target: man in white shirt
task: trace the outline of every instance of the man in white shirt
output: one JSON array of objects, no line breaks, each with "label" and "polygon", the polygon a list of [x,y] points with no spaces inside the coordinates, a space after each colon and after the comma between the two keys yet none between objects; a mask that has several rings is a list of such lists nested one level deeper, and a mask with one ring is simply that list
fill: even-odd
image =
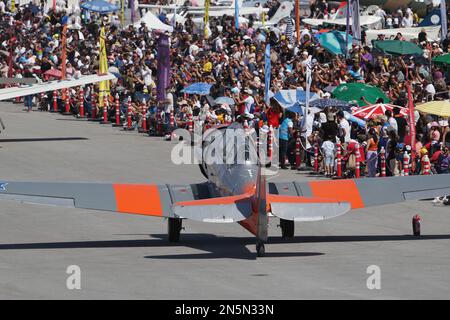
[{"label": "man in white shirt", "polygon": [[350,142],[351,132],[351,128],[349,122],[345,119],[344,114],[342,110],[341,110],[337,113],[337,117],[339,124],[339,128],[341,132],[341,136],[344,136],[344,142],[346,143]]}]

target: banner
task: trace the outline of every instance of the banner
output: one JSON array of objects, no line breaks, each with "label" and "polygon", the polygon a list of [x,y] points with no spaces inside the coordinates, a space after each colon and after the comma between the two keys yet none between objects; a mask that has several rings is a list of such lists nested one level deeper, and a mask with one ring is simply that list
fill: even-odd
[{"label": "banner", "polygon": [[166,98],[166,91],[170,84],[170,56],[169,39],[167,35],[161,34],[158,41],[157,50],[157,97],[158,101],[165,100]]},{"label": "banner", "polygon": [[441,0],[440,6],[441,14],[441,42],[445,39],[447,38],[447,28],[448,30],[447,21],[447,17],[446,2],[445,0]]},{"label": "banner", "polygon": [[205,0],[205,5],[204,22],[204,37],[207,38],[208,38],[209,34],[208,33],[209,15],[209,12],[210,0]]},{"label": "banner", "polygon": [[354,44],[359,45],[361,44],[361,36],[360,15],[360,9],[359,0],[353,0],[351,1],[352,19],[352,30],[353,40]]},{"label": "banner", "polygon": [[[99,69],[99,75],[107,74],[108,72],[108,67],[106,49],[106,41],[105,28],[101,27],[99,44],[100,43]],[[110,89],[110,85],[109,80],[105,81],[101,81],[99,84],[99,100],[98,105],[103,108],[104,95],[109,96]]]},{"label": "banner", "polygon": [[239,28],[239,1],[237,0],[235,0],[235,27],[237,31]]},{"label": "banner", "polygon": [[265,86],[264,101],[269,104],[269,95],[271,76],[271,62],[270,58],[271,48],[270,43],[266,43],[265,56]]}]

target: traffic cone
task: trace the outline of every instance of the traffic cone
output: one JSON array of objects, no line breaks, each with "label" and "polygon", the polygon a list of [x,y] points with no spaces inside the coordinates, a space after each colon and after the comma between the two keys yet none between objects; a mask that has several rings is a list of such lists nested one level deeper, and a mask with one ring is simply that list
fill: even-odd
[{"label": "traffic cone", "polygon": [[423,175],[430,175],[430,161],[428,155],[424,155],[423,158]]},{"label": "traffic cone", "polygon": [[53,93],[53,109],[49,111],[54,113],[58,112],[58,105],[57,98],[58,94],[57,90],[54,90]]},{"label": "traffic cone", "polygon": [[192,114],[189,115],[188,126],[188,131],[191,133],[193,133],[193,118]]},{"label": "traffic cone", "polygon": [[410,158],[407,152],[405,151],[403,160],[403,164],[404,176],[409,176],[409,160]]},{"label": "traffic cone", "polygon": [[129,95],[127,103],[128,104],[127,109],[127,125],[128,126],[124,127],[124,130],[130,131],[134,130],[134,127],[132,125],[132,107],[131,98]]},{"label": "traffic cone", "polygon": [[360,147],[359,143],[356,143],[355,146],[355,155],[356,159],[355,168],[355,178],[360,178],[361,173],[360,170]]},{"label": "traffic cone", "polygon": [[300,135],[298,132],[297,135],[295,149],[295,161],[296,169],[300,169],[301,163],[301,144]]},{"label": "traffic cone", "polygon": [[103,96],[103,115],[102,119],[101,124],[108,124],[112,123],[108,120],[108,96],[109,95],[105,94]]},{"label": "traffic cone", "polygon": [[270,125],[267,139],[268,143],[268,149],[267,156],[269,163],[272,161],[273,145],[273,129],[272,125]]},{"label": "traffic cone", "polygon": [[91,99],[91,119],[90,117],[89,121],[98,121],[97,117],[97,113],[96,98],[97,98],[95,92],[92,92]]},{"label": "traffic cone", "polygon": [[81,85],[79,92],[79,114],[78,118],[85,119],[84,101],[84,91],[82,86]]},{"label": "traffic cone", "polygon": [[144,98],[142,103],[141,110],[141,115],[142,113],[141,120],[141,126],[138,130],[138,132],[142,133],[146,133],[148,132],[147,125],[147,119],[146,114],[147,112],[146,101]]},{"label": "traffic cone", "polygon": [[175,126],[175,123],[173,110],[171,110],[170,115],[169,125],[170,125],[171,129],[172,131]]},{"label": "traffic cone", "polygon": [[341,145],[342,144],[338,143],[336,144],[337,152],[336,150],[337,167],[337,171],[336,169],[337,174],[337,178],[342,178],[342,160],[341,149]]},{"label": "traffic cone", "polygon": [[118,93],[116,93],[115,98],[115,123],[112,124],[113,127],[120,127],[122,126],[120,116],[120,101]]},{"label": "traffic cone", "polygon": [[317,143],[315,143],[314,148],[314,170],[316,173],[319,172],[319,163],[318,158],[319,148]]},{"label": "traffic cone", "polygon": [[384,147],[382,147],[380,152],[381,164],[381,177],[386,177],[386,158],[385,151]]}]

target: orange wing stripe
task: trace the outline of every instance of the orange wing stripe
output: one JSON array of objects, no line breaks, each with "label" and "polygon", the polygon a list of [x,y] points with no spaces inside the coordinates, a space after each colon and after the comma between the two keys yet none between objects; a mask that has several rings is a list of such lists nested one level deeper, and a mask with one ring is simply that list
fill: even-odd
[{"label": "orange wing stripe", "polygon": [[118,212],[146,215],[155,216],[162,216],[163,212],[158,187],[155,185],[143,185],[121,184],[114,184],[113,186],[115,194],[117,207]]},{"label": "orange wing stripe", "polygon": [[342,202],[347,202],[351,204],[352,209],[363,208],[364,204],[355,182],[351,180],[338,180],[334,181],[313,181],[309,182],[313,198],[316,197],[330,199],[335,199]]}]

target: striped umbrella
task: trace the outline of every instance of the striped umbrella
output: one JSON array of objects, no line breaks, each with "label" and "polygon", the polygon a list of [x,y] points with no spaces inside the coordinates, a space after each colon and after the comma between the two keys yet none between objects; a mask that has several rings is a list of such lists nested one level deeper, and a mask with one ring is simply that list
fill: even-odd
[{"label": "striped umbrella", "polygon": [[386,110],[390,110],[392,112],[393,108],[395,107],[399,107],[400,109],[400,114],[404,116],[408,115],[408,110],[405,108],[397,106],[390,104],[374,104],[376,105],[372,105],[360,108],[354,111],[353,112],[353,116],[366,120],[373,118],[377,116],[380,116],[385,114]]}]

